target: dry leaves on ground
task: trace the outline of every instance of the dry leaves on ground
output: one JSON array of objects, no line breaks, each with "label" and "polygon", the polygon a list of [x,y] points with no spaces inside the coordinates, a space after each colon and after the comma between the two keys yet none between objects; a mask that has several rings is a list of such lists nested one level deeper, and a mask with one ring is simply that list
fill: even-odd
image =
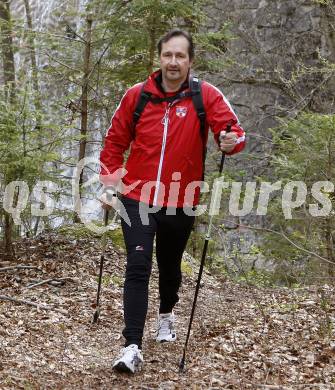
[{"label": "dry leaves on ground", "polygon": [[[225,279],[205,273],[200,293],[187,356],[187,372],[179,374],[178,363],[182,353],[194,291],[197,268],[192,262],[193,275],[184,275],[180,302],[176,308],[178,339],[177,343],[158,345],[154,340],[158,302],[157,271],[154,266],[151,280],[149,309],[143,348],[145,363],[143,370],[134,376],[115,374],[111,368],[112,362],[122,345],[122,287],[125,259],[123,251],[109,244],[107,251],[102,296],[102,309],[98,325],[92,324],[96,294],[100,249],[99,239],[72,239],[51,233],[17,243],[18,264],[0,263],[0,268],[20,265],[24,267],[0,271],[0,389],[278,389],[335,389],[335,340],[334,335],[335,313],[334,287],[326,286],[291,290],[283,288],[264,289],[233,283]],[[7,301],[4,297],[14,299],[21,302]]]}]

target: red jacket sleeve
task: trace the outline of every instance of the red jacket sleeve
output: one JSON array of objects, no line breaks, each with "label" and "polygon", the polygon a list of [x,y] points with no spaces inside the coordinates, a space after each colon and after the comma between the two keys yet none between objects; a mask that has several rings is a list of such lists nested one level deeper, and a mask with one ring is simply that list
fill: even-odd
[{"label": "red jacket sleeve", "polygon": [[140,85],[136,85],[125,93],[111,120],[111,124],[106,134],[103,148],[100,154],[100,180],[102,184],[106,186],[109,185],[116,186],[122,177],[122,171],[124,159],[124,152],[128,149],[133,138],[133,112],[134,112],[138,96],[137,92],[140,88]]},{"label": "red jacket sleeve", "polygon": [[241,151],[245,145],[245,133],[239,122],[238,118],[228,101],[219,89],[206,82],[203,82],[202,90],[205,109],[206,111],[206,119],[214,135],[215,140],[219,145],[219,136],[221,131],[226,129],[229,122],[232,124],[231,130],[237,134],[237,143],[234,149],[230,152],[225,154],[231,155]]}]

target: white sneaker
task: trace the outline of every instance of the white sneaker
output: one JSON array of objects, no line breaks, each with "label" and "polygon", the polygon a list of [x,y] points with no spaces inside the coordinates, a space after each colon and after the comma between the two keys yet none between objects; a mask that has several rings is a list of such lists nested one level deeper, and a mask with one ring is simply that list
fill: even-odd
[{"label": "white sneaker", "polygon": [[143,363],[143,357],[140,350],[136,344],[132,344],[122,349],[119,356],[113,365],[113,369],[119,372],[134,373],[140,370]]},{"label": "white sneaker", "polygon": [[171,313],[163,314],[159,314],[158,323],[158,330],[157,334],[156,341],[161,343],[175,341],[176,339],[176,333],[174,329],[175,316],[174,316],[173,312]]}]

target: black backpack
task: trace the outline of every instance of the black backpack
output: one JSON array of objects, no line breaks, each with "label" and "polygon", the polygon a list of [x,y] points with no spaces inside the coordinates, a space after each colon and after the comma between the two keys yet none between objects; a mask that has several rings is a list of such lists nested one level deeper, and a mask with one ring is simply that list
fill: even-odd
[{"label": "black backpack", "polygon": [[185,92],[183,91],[172,96],[164,98],[153,98],[151,93],[144,91],[145,83],[143,83],[139,99],[133,114],[133,130],[135,131],[136,126],[145,107],[148,102],[151,102],[155,104],[158,104],[162,102],[172,102],[178,99],[183,99],[188,97],[192,97],[193,104],[200,122],[200,134],[202,139],[203,145],[203,174],[202,179],[204,179],[205,165],[206,153],[207,153],[205,129],[206,125],[206,114],[203,102],[201,90],[201,81],[196,77],[192,76],[189,81],[190,85],[190,92]]}]

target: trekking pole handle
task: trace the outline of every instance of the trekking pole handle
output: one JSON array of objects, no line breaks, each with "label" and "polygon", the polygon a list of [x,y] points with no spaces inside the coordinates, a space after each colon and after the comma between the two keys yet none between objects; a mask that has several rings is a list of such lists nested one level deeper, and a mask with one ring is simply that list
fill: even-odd
[{"label": "trekking pole handle", "polygon": [[113,198],[116,197],[117,197],[117,192],[114,188],[114,187],[109,186],[105,188],[104,191],[106,195],[106,198],[107,202],[112,202]]},{"label": "trekking pole handle", "polygon": [[[222,173],[225,160],[226,153],[224,152],[222,152],[222,155],[220,165],[219,174],[221,175]],[[231,132],[232,123],[233,122],[229,121],[226,128],[225,132],[227,133]]]}]

